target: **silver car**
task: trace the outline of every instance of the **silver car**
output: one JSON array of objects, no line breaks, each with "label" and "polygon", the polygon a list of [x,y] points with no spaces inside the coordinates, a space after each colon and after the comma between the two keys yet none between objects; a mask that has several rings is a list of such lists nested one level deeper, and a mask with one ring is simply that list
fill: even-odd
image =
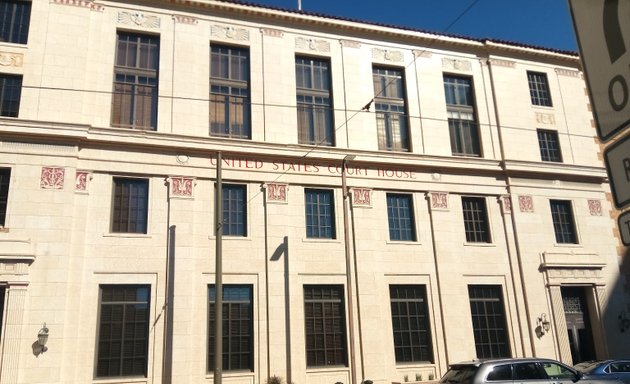
[{"label": "silver car", "polygon": [[625,384],[630,384],[630,360],[627,359],[623,360],[615,360],[593,361],[585,362],[575,365],[575,368],[581,372],[587,377],[592,378],[614,378],[621,381]]},{"label": "silver car", "polygon": [[551,359],[529,358],[520,358],[516,359],[496,359],[465,362],[451,365],[446,373],[440,380],[440,384],[524,384],[528,383],[537,384],[571,384],[579,382],[581,384],[622,384],[617,380],[586,377],[580,372],[562,363]]}]

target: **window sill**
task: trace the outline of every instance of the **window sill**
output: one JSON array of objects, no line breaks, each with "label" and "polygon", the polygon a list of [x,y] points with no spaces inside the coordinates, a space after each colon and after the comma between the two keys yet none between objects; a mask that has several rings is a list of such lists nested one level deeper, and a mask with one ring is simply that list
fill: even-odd
[{"label": "window sill", "polygon": [[320,238],[302,238],[302,242],[305,243],[326,243],[337,244],[342,243],[340,239]]},{"label": "window sill", "polygon": [[7,47],[13,47],[18,48],[27,49],[27,42],[26,44],[18,43],[6,42],[2,41],[1,43],[0,41],[0,46]]},{"label": "window sill", "polygon": [[579,243],[554,243],[554,247],[567,248],[583,248],[583,245]]},{"label": "window sill", "polygon": [[324,372],[329,373],[332,371],[337,371],[346,372],[350,368],[344,365],[329,365],[331,366],[310,367],[306,367],[306,372],[309,373],[313,373]]},{"label": "window sill", "polygon": [[422,243],[418,241],[408,241],[400,240],[402,241],[394,240],[386,240],[386,244],[391,245],[401,245],[405,246],[422,245]]},{"label": "window sill", "polygon": [[554,107],[552,106],[547,106],[531,104],[531,107],[535,109],[539,109],[549,111],[554,111]]},{"label": "window sill", "polygon": [[496,244],[491,242],[490,243],[482,242],[465,242],[462,244],[466,247],[496,247]]},{"label": "window sill", "polygon": [[108,237],[129,238],[152,238],[152,236],[148,234],[136,233],[115,233],[109,232],[103,234],[103,237]]},{"label": "window sill", "polygon": [[[247,236],[236,236],[226,235],[222,235],[221,237],[223,241],[237,241],[239,240],[244,241],[252,241],[252,238]],[[210,240],[215,240],[217,236],[211,235],[209,235],[208,238]]]}]

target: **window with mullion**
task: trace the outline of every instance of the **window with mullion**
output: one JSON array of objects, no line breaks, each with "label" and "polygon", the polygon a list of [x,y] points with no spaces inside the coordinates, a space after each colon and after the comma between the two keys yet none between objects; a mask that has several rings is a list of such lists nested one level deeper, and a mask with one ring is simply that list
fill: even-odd
[{"label": "window with mullion", "polygon": [[537,132],[541,158],[542,161],[553,162],[562,162],[562,158],[559,144],[558,133],[557,131],[538,129]]},{"label": "window with mullion", "polygon": [[251,107],[249,87],[249,49],[240,47],[226,46],[211,44],[210,50],[210,135],[215,136],[249,139],[251,135],[250,123],[251,117]]},{"label": "window with mullion", "polygon": [[415,222],[413,212],[412,196],[404,194],[390,194],[388,193],[386,197],[387,199],[387,206],[390,240],[397,241],[416,241]]},{"label": "window with mullion", "polygon": [[119,233],[147,233],[148,209],[148,189],[149,185],[148,180],[144,179],[122,178],[113,178],[114,185],[112,221],[112,232]]},{"label": "window with mullion", "polygon": [[11,173],[11,168],[0,168],[0,227],[4,227],[6,224],[6,217],[8,198],[10,177]]},{"label": "window with mullion", "polygon": [[[227,371],[242,370],[253,371],[254,361],[253,320],[252,285],[223,285],[223,336],[222,369]],[[214,370],[215,330],[216,290],[215,286],[211,285],[208,289],[209,300],[208,311],[208,359],[207,366],[209,372]]]},{"label": "window with mullion", "polygon": [[422,285],[390,285],[391,313],[396,362],[400,363],[425,361],[426,362],[433,362],[433,356],[430,329],[426,299],[426,288]]},{"label": "window with mullion", "polygon": [[30,21],[31,7],[31,1],[13,0],[3,0],[0,4],[0,41],[4,42],[20,44],[26,44],[28,39],[28,34]]},{"label": "window with mullion", "polygon": [[22,85],[22,76],[16,75],[0,74],[0,116],[11,117],[18,117]]},{"label": "window with mullion", "polygon": [[507,326],[503,301],[501,286],[495,285],[470,285],[468,287],[473,329],[477,358],[493,358],[510,357],[510,351],[507,332]]},{"label": "window with mullion", "polygon": [[295,61],[296,69],[296,94],[298,121],[298,139],[300,144],[323,145],[334,146],[332,99],[330,73],[330,64],[328,60],[305,57],[296,57]]},{"label": "window with mullion", "polygon": [[391,68],[387,68],[373,67],[374,105],[375,103],[377,130],[378,144],[380,150],[398,151],[410,151],[409,141],[408,122],[406,100],[406,95],[402,70]]},{"label": "window with mullion", "polygon": [[328,366],[347,366],[345,312],[343,298],[344,293],[342,285],[304,285],[305,326],[307,367]]},{"label": "window with mullion", "polygon": [[100,303],[96,377],[147,376],[149,316],[150,289],[147,285],[101,285],[100,290]]},{"label": "window with mullion", "polygon": [[157,126],[158,80],[159,46],[159,37],[146,35],[118,32],[113,96],[112,101],[112,126],[149,130],[155,130]]},{"label": "window with mullion", "polygon": [[449,75],[443,75],[444,86],[451,147],[453,155],[468,156],[481,156],[481,151],[478,128],[476,119],[473,86],[471,78],[461,77]]},{"label": "window with mullion", "polygon": [[464,223],[466,239],[467,242],[475,242],[490,243],[491,241],[486,204],[485,199],[480,197],[462,197],[462,202]]},{"label": "window with mullion", "polygon": [[543,73],[528,71],[527,73],[528,81],[530,92],[531,101],[533,105],[542,106],[552,106],[552,102],[549,89],[547,74]]},{"label": "window with mullion", "polygon": [[236,236],[247,237],[247,203],[245,197],[246,187],[243,185],[234,185],[224,184],[222,193],[223,203],[223,221],[222,234],[228,236]]},{"label": "window with mullion", "polygon": [[335,239],[334,205],[333,200],[334,196],[331,190],[305,189],[306,229],[306,234],[307,238],[322,238]]},{"label": "window with mullion", "polygon": [[556,241],[559,244],[578,244],[574,218],[570,201],[562,200],[550,200],[550,205]]}]

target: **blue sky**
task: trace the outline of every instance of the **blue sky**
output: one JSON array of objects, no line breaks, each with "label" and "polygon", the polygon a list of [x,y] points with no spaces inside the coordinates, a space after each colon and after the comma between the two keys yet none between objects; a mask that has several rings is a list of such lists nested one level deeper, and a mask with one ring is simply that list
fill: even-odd
[{"label": "blue sky", "polygon": [[[577,51],[577,46],[574,34],[567,0],[480,0],[457,22],[449,30],[445,29],[466,9],[476,0],[302,0],[302,11],[312,12],[341,17],[414,28],[436,32],[441,32],[478,38],[492,38],[562,50]],[[252,3],[297,10],[298,0],[242,0]]]}]

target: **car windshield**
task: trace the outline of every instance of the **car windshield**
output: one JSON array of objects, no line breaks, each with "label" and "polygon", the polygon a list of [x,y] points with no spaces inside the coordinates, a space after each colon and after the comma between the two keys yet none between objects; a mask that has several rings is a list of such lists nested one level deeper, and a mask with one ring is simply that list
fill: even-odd
[{"label": "car windshield", "polygon": [[460,384],[466,384],[470,383],[474,375],[477,370],[477,367],[470,365],[462,365],[458,366],[452,366],[442,378],[439,383],[446,383],[451,384],[455,383]]},{"label": "car windshield", "polygon": [[587,362],[583,362],[578,364],[574,366],[574,368],[583,373],[589,373],[594,369],[601,363],[597,361],[589,361]]}]

